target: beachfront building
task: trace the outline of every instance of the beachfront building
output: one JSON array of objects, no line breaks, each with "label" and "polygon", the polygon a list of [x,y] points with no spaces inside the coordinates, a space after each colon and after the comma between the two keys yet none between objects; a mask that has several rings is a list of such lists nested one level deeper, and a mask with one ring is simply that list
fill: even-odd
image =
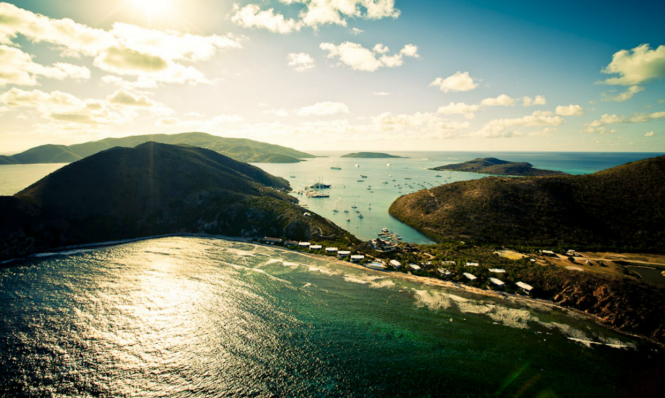
[{"label": "beachfront building", "polygon": [[463,273],[463,276],[470,281],[474,281],[478,278],[477,277],[469,273]]},{"label": "beachfront building", "polygon": [[447,260],[449,261],[442,261],[442,263],[441,264],[445,266],[453,266],[457,264],[455,263],[457,262],[453,261]]},{"label": "beachfront building", "polygon": [[478,267],[479,265],[479,263],[477,262],[467,262],[466,265],[468,267]]},{"label": "beachfront building", "polygon": [[357,255],[351,255],[350,259],[352,262],[356,262],[356,263],[361,261],[364,260],[365,256],[360,254],[355,254]]},{"label": "beachfront building", "polygon": [[443,268],[439,268],[438,270],[439,274],[447,278],[448,276],[449,278],[452,273],[448,270]]},{"label": "beachfront building", "polygon": [[505,283],[497,278],[491,277],[489,279],[490,284],[497,288],[502,289],[505,287]]},{"label": "beachfront building", "polygon": [[533,289],[534,288],[530,285],[520,281],[515,284],[522,290],[522,291],[528,294],[531,294]]},{"label": "beachfront building", "polygon": [[310,242],[299,242],[298,245],[298,247],[303,248],[309,248],[310,246]]},{"label": "beachfront building", "polygon": [[540,250],[541,255],[544,256],[554,257],[558,257],[558,255],[554,252],[550,250]]},{"label": "beachfront building", "polygon": [[394,268],[397,269],[401,268],[402,264],[398,261],[393,259],[388,263]]},{"label": "beachfront building", "polygon": [[317,251],[322,249],[323,248],[322,245],[312,245],[309,247],[310,249],[311,250]]},{"label": "beachfront building", "polygon": [[386,270],[386,266],[384,263],[380,262],[370,262],[372,263],[365,264],[365,266],[371,269],[380,270]]},{"label": "beachfront building", "polygon": [[270,244],[272,245],[281,243],[282,241],[282,239],[273,237],[264,237],[263,240],[265,243]]},{"label": "beachfront building", "polygon": [[338,251],[337,256],[339,258],[343,258],[347,257],[351,255],[351,252],[349,251]]},{"label": "beachfront building", "polygon": [[287,247],[293,247],[297,245],[298,243],[297,241],[289,240],[287,240],[285,244],[286,244]]},{"label": "beachfront building", "polygon": [[384,239],[376,238],[378,239],[374,239],[370,240],[369,245],[375,250],[384,253],[386,253],[394,251],[397,249],[397,244]]},{"label": "beachfront building", "polygon": [[504,273],[507,272],[503,269],[497,268],[491,268],[490,267],[489,272],[496,273]]},{"label": "beachfront building", "polygon": [[415,264],[410,263],[409,265],[408,263],[408,267],[413,271],[420,271],[421,269],[421,267]]},{"label": "beachfront building", "polygon": [[326,247],[325,250],[326,253],[336,253],[338,252],[338,248],[336,247]]}]

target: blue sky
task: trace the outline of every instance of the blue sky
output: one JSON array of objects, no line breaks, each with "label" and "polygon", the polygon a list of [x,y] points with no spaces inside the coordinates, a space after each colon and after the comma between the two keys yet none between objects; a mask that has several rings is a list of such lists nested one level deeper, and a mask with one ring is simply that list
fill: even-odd
[{"label": "blue sky", "polygon": [[636,1],[631,3],[562,1],[548,4],[523,1],[265,0],[231,1],[193,0],[148,0],[120,1],[70,0],[66,1],[20,1],[0,3],[0,153],[12,153],[45,143],[68,144],[137,134],[203,131],[223,136],[242,137],[304,149],[567,151],[665,151],[665,30],[662,23],[665,3]]}]

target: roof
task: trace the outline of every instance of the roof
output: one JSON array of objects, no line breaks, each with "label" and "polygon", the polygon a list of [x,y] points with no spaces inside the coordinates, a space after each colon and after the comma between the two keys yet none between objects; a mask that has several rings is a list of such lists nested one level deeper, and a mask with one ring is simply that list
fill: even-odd
[{"label": "roof", "polygon": [[498,286],[504,286],[505,284],[504,282],[496,278],[490,276],[489,281],[492,283]]},{"label": "roof", "polygon": [[264,237],[264,240],[268,241],[272,241],[281,242],[282,240],[282,239],[274,237]]},{"label": "roof", "polygon": [[456,265],[456,262],[454,261],[444,261],[443,260],[442,265]]},{"label": "roof", "polygon": [[409,267],[413,269],[414,270],[420,270],[421,268],[421,267],[415,264],[409,264]]},{"label": "roof", "polygon": [[384,269],[386,268],[384,264],[382,263],[375,262],[371,262],[371,263],[365,265],[369,268],[380,269]]},{"label": "roof", "polygon": [[351,259],[364,259],[365,257],[366,256],[359,254],[355,254],[357,255],[351,255]]},{"label": "roof", "polygon": [[533,289],[534,288],[530,285],[520,281],[516,283],[517,286],[525,290],[529,291]]},{"label": "roof", "polygon": [[450,271],[443,268],[439,268],[438,271],[440,273],[443,275],[450,275],[451,273]]},{"label": "roof", "polygon": [[479,263],[475,262],[468,262],[467,261],[466,266],[471,266],[475,267],[479,266]]},{"label": "roof", "polygon": [[351,253],[350,251],[338,251],[338,254],[343,255],[347,255]]},{"label": "roof", "polygon": [[395,266],[401,266],[401,263],[398,261],[393,259],[389,261],[390,265]]},{"label": "roof", "polygon": [[472,280],[472,281],[477,279],[477,277],[469,273],[463,273],[463,274],[467,279]]},{"label": "roof", "polygon": [[490,272],[497,273],[503,273],[507,272],[503,269],[497,268],[493,268],[489,269]]},{"label": "roof", "polygon": [[325,251],[330,252],[334,252],[338,251],[338,248],[336,247],[327,247],[326,246]]},{"label": "roof", "polygon": [[299,242],[298,245],[301,246],[310,246],[310,242]]},{"label": "roof", "polygon": [[322,245],[310,245],[310,249],[313,249],[318,250],[322,248]]}]

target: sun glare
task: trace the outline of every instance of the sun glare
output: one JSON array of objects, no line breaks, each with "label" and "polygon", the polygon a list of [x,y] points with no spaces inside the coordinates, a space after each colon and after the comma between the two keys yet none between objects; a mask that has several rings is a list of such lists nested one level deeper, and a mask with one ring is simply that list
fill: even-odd
[{"label": "sun glare", "polygon": [[152,16],[162,14],[169,11],[173,5],[174,0],[133,0],[132,2],[133,6],[139,10],[147,15]]}]

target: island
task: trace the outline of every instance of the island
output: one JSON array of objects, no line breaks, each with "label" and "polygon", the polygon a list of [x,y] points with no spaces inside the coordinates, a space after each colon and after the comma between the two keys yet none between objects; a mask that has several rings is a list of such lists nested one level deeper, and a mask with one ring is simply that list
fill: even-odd
[{"label": "island", "polygon": [[341,156],[341,157],[346,158],[361,158],[370,159],[391,158],[403,158],[403,157],[395,155],[387,154],[388,153],[367,152],[359,152],[355,153],[352,153]]},{"label": "island", "polygon": [[67,246],[169,234],[208,234],[247,237],[276,236],[302,240],[318,238],[355,238],[331,222],[298,206],[296,199],[286,193],[291,190],[288,181],[271,175],[254,166],[237,161],[208,149],[148,142],[132,148],[116,147],[87,157],[60,169],[13,196],[0,196],[0,261]]},{"label": "island", "polygon": [[539,176],[564,175],[568,174],[558,171],[545,170],[534,168],[532,164],[525,162],[512,162],[490,157],[491,158],[477,158],[473,160],[461,163],[446,165],[432,168],[432,170],[462,171],[467,172],[471,172],[494,175],[515,176]]},{"label": "island", "polygon": [[104,150],[114,147],[133,147],[148,142],[155,142],[176,145],[186,145],[210,149],[216,152],[242,162],[261,163],[296,163],[304,159],[312,158],[316,156],[289,148],[247,139],[221,137],[199,132],[190,132],[192,133],[142,135],[119,138],[109,138],[98,141],[66,146],[62,145],[42,145],[11,156],[0,156],[0,164],[66,163],[74,162]]}]

